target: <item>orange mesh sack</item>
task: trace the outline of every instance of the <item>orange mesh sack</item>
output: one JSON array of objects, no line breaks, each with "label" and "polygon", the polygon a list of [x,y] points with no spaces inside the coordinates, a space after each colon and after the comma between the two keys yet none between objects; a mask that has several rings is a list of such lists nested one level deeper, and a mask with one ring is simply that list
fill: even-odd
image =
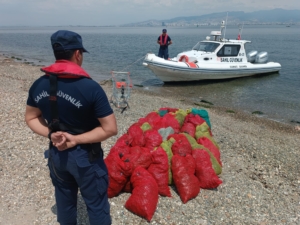
[{"label": "orange mesh sack", "polygon": [[132,193],[128,200],[127,200],[125,204],[125,208],[135,214],[146,219],[146,220],[150,222],[155,212],[157,205],[159,196],[158,193],[158,187],[156,182],[152,175],[144,168],[139,166],[133,171],[131,178],[131,183],[133,188]]}]

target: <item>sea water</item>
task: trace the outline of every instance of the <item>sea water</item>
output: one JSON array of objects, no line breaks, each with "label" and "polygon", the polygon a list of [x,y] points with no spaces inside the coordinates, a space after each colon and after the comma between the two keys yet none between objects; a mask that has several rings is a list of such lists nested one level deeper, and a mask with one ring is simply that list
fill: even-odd
[{"label": "sea water", "polygon": [[[49,65],[55,61],[50,44],[50,35],[60,29],[72,30],[79,33],[83,39],[83,44],[90,54],[84,54],[83,68],[97,81],[111,78],[111,71],[121,71],[130,72],[130,76],[134,84],[141,85],[147,90],[158,92],[180,93],[183,98],[188,98],[196,102],[203,100],[209,101],[215,105],[226,107],[232,110],[241,110],[251,114],[256,111],[263,112],[260,116],[285,123],[295,124],[300,123],[300,72],[299,68],[300,62],[300,26],[294,26],[288,27],[281,25],[268,26],[264,25],[250,26],[244,25],[242,32],[242,39],[251,41],[246,47],[247,52],[253,50],[269,52],[269,61],[279,62],[282,67],[279,73],[227,80],[190,82],[186,83],[164,84],[148,69],[142,66],[143,59],[147,53],[151,52],[157,54],[159,46],[156,42],[158,37],[161,33],[162,27],[79,27],[75,26],[63,27],[0,27],[0,53],[22,59],[19,62],[30,62],[36,65]],[[207,26],[203,27],[167,27],[168,33],[174,43],[169,48],[170,57],[175,57],[178,53],[191,49],[197,42],[206,38],[212,30],[219,30],[219,26]],[[225,38],[236,39],[238,34],[238,26],[227,26],[225,32]]]}]

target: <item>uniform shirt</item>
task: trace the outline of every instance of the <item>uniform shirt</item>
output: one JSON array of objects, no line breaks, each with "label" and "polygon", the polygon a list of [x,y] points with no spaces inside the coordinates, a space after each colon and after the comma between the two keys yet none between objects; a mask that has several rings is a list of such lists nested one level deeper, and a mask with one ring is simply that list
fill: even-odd
[{"label": "uniform shirt", "polygon": [[[168,36],[167,40],[166,45],[160,45],[160,48],[163,49],[164,49],[168,48],[168,44],[171,40],[170,36],[168,34]],[[167,36],[162,36],[162,43],[166,42],[165,41],[165,37]],[[160,41],[160,35],[158,38],[158,41]]]},{"label": "uniform shirt", "polygon": [[[111,115],[113,111],[110,105],[107,97],[101,86],[93,80],[88,78],[83,77],[74,79],[60,78],[57,79],[57,99],[58,111],[60,122],[64,123],[73,127],[80,128],[87,130],[91,130],[100,125],[98,119]],[[29,95],[27,101],[27,105],[38,108],[41,110],[43,118],[49,123],[52,120],[51,115],[50,103],[49,98],[50,94],[49,90],[50,90],[49,76],[44,75],[34,82],[29,91]]]}]

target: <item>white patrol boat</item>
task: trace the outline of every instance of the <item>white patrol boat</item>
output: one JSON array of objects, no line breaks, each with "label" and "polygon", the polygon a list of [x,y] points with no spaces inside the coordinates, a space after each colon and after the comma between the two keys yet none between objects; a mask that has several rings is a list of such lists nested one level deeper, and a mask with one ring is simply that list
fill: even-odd
[{"label": "white patrol boat", "polygon": [[151,69],[154,74],[164,82],[195,81],[199,80],[222,79],[245,77],[253,75],[277,72],[281,69],[281,64],[274,62],[268,62],[268,52],[251,51],[246,55],[245,44],[252,41],[242,40],[240,38],[240,31],[237,39],[225,39],[222,35],[225,22],[223,21],[220,31],[212,31],[210,36],[206,37],[206,39],[197,43],[192,49],[192,50],[180,53],[176,57],[166,60],[157,56],[151,52],[147,54],[144,60],[143,65]]}]

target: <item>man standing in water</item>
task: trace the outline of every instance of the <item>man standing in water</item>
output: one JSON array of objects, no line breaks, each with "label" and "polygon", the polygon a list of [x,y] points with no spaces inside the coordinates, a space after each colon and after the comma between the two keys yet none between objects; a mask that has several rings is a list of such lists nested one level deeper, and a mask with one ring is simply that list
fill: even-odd
[{"label": "man standing in water", "polygon": [[172,44],[171,38],[168,36],[167,31],[168,30],[164,29],[163,28],[162,33],[158,38],[157,42],[160,46],[158,56],[159,57],[166,59],[170,58],[169,57],[168,50],[168,46]]},{"label": "man standing in water", "polygon": [[83,53],[88,51],[83,47],[81,36],[71,31],[60,30],[51,35],[51,43],[56,60],[54,64],[41,69],[45,74],[34,82],[29,91],[25,115],[25,121],[32,131],[50,139],[48,165],[52,182],[55,188],[55,194],[57,209],[57,221],[63,225],[77,225],[77,195],[79,189],[87,207],[90,225],[111,225],[110,208],[107,192],[108,184],[108,172],[103,159],[103,151],[101,147],[101,142],[117,134],[116,120],[106,95],[102,87],[89,76],[81,67],[83,60]]}]

